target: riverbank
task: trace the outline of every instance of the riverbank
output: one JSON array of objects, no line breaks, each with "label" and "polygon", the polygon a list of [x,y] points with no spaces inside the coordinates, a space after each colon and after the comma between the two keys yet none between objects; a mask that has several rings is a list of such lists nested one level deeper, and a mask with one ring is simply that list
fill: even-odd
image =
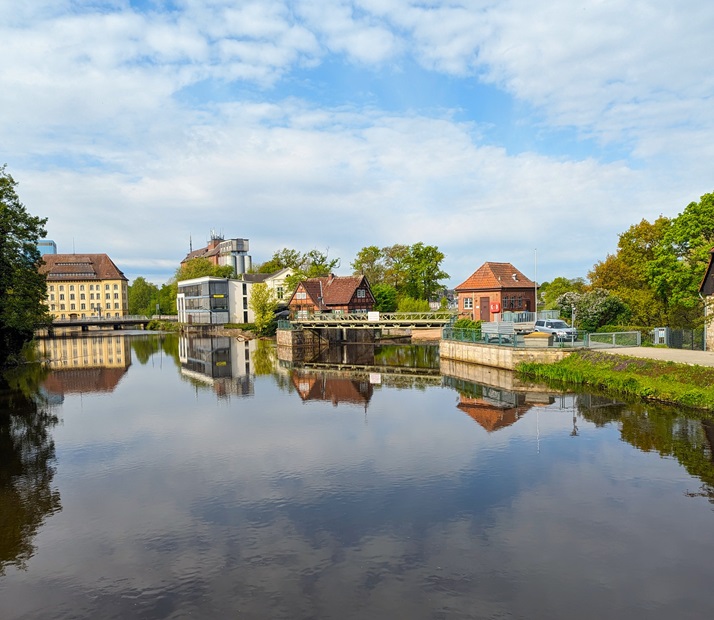
[{"label": "riverbank", "polygon": [[623,355],[600,351],[584,350],[573,353],[561,361],[551,364],[525,362],[518,365],[516,371],[528,378],[545,381],[552,385],[586,386],[648,401],[665,403],[714,412],[714,367],[675,362],[630,355]]}]

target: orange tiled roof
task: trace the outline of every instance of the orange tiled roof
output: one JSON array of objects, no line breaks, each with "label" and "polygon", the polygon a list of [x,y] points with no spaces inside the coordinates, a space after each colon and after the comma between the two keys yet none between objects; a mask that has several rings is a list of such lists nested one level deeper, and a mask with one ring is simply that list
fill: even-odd
[{"label": "orange tiled roof", "polygon": [[39,267],[40,272],[46,274],[48,281],[93,280],[104,280],[127,279],[106,254],[47,254],[42,256],[44,263]]},{"label": "orange tiled roof", "polygon": [[510,263],[486,262],[461,284],[455,288],[456,291],[477,290],[490,290],[532,288],[536,284],[528,278]]}]

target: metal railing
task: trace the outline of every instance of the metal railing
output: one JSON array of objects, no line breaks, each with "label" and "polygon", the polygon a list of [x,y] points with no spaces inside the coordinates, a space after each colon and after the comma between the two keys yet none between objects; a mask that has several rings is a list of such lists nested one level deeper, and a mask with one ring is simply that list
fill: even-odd
[{"label": "metal railing", "polygon": [[596,333],[586,334],[587,344],[588,348],[607,347],[632,347],[641,345],[641,333],[638,331],[632,331],[628,332]]},{"label": "metal railing", "polygon": [[148,317],[144,315],[125,315],[120,317],[102,316],[88,316],[72,318],[59,318],[53,319],[53,324],[72,323],[80,323],[84,322],[89,323],[106,322],[106,323],[129,322],[142,322],[149,321]]}]

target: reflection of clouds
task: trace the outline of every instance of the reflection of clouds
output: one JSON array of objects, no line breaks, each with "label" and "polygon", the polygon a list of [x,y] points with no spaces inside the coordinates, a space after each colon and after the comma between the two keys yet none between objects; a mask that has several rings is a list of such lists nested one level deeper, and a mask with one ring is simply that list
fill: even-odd
[{"label": "reflection of clouds", "polygon": [[[652,602],[648,617],[682,617],[675,605],[686,597],[690,610],[707,609],[705,581],[713,546],[701,533],[710,530],[712,514],[681,492],[693,481],[672,461],[639,452],[620,441],[616,426],[599,429],[581,420],[581,437],[569,437],[573,400],[530,411],[514,425],[490,435],[457,409],[458,393],[438,387],[412,392],[382,387],[374,391],[367,418],[362,410],[315,400],[303,405],[296,393],[279,392],[272,377],[257,377],[254,399],[226,402],[177,381],[176,370],[149,366],[131,370],[112,397],[67,398],[61,413],[66,425],[56,432],[60,464],[56,479],[65,509],[48,523],[37,538],[39,552],[26,575],[14,573],[0,584],[0,616],[9,617],[52,609],[51,617],[165,617],[190,613],[201,617],[284,618],[568,617],[563,610],[583,610],[582,616],[636,617],[644,601]],[[536,448],[536,429],[540,434],[540,453]]]}]

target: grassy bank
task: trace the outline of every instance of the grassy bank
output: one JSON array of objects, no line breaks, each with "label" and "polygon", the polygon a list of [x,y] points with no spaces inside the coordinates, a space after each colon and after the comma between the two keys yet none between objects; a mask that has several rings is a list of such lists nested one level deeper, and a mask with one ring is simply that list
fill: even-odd
[{"label": "grassy bank", "polygon": [[615,355],[585,350],[574,354],[555,364],[523,363],[516,370],[529,378],[543,381],[552,385],[567,386],[585,386],[599,390],[604,390],[640,399],[714,411],[714,368],[688,365]]}]

